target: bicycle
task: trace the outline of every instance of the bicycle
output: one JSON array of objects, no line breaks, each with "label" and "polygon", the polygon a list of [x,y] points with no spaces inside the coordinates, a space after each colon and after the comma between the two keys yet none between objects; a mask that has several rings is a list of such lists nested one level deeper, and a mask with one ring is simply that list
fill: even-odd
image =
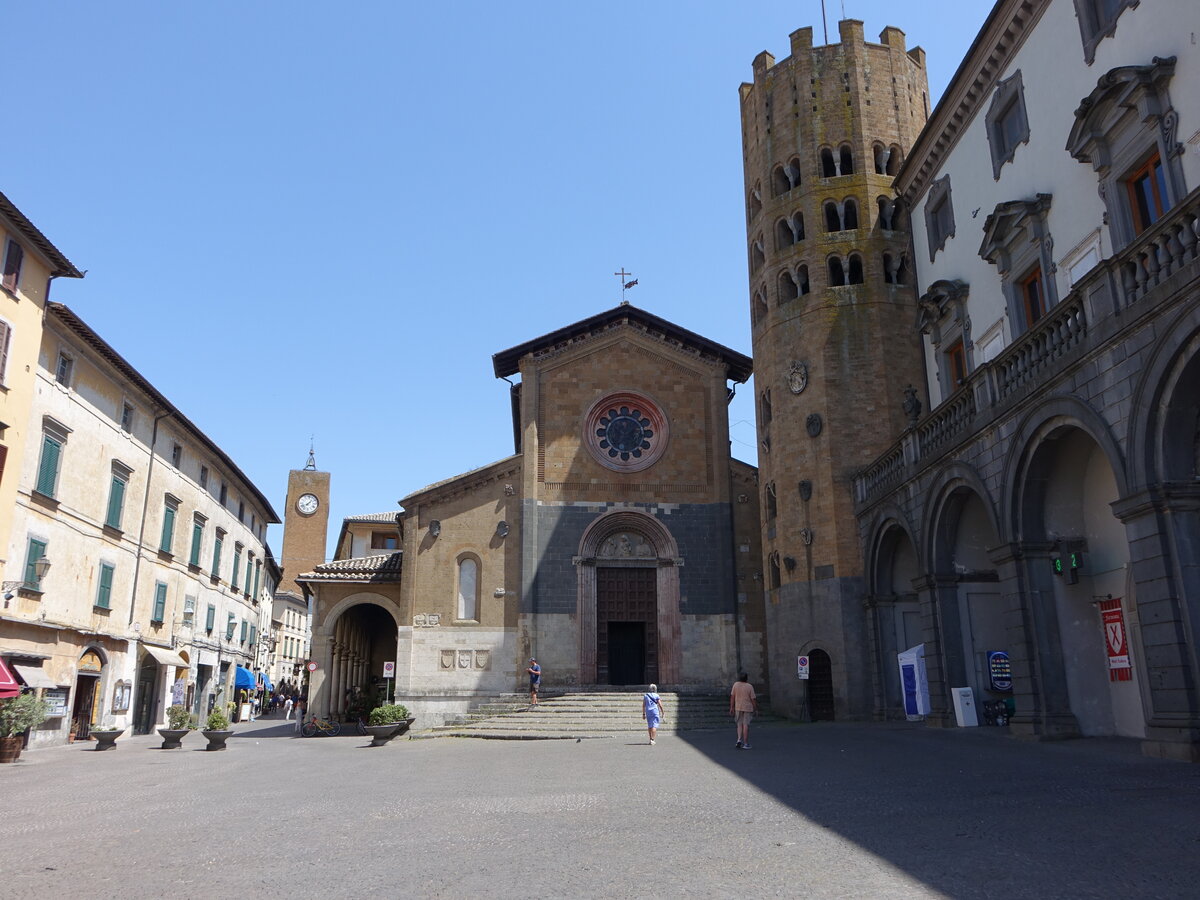
[{"label": "bicycle", "polygon": [[362,716],[358,716],[356,719],[356,729],[358,734],[364,736],[368,734],[366,722]]},{"label": "bicycle", "polygon": [[335,736],[339,735],[341,730],[341,724],[329,718],[323,718],[314,716],[302,724],[301,734],[306,737],[310,737],[320,734]]}]

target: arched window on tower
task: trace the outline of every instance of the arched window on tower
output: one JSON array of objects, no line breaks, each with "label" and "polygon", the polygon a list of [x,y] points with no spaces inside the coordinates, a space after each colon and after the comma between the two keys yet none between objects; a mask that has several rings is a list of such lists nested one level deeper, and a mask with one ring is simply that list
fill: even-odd
[{"label": "arched window on tower", "polygon": [[779,274],[778,283],[778,302],[781,304],[795,300],[799,295],[799,289],[791,273],[785,270]]},{"label": "arched window on tower", "polygon": [[760,232],[753,241],[751,248],[751,272],[757,272],[765,262],[765,250],[762,233]]},{"label": "arched window on tower", "polygon": [[848,283],[852,285],[864,283],[864,270],[862,257],[858,254],[852,254],[849,258],[849,272]]},{"label": "arched window on tower", "polygon": [[886,283],[891,284],[901,285],[906,283],[906,275],[903,254],[883,253],[884,278]]},{"label": "arched window on tower", "polygon": [[858,228],[858,215],[857,202],[853,198],[849,198],[844,201],[843,220],[843,230],[854,230]]},{"label": "arched window on tower", "polygon": [[788,162],[785,168],[785,173],[789,181],[790,187],[793,189],[801,185],[801,175],[800,162],[798,157],[793,157]]},{"label": "arched window on tower", "polygon": [[754,294],[752,302],[752,324],[757,325],[766,318],[768,311],[762,289]]},{"label": "arched window on tower", "polygon": [[791,188],[788,178],[782,165],[775,167],[772,173],[772,187],[774,196],[778,196],[788,192]]},{"label": "arched window on tower", "polygon": [[885,175],[890,154],[889,150],[880,143],[875,143],[872,148],[872,152],[874,163],[874,170],[876,175]]},{"label": "arched window on tower", "polygon": [[782,250],[792,246],[795,242],[795,236],[790,222],[786,219],[780,219],[776,224],[775,228],[777,249]]},{"label": "arched window on tower", "polygon": [[841,217],[839,212],[837,203],[831,200],[825,202],[823,209],[824,209],[826,232],[836,232],[842,230],[841,225]]},{"label": "arched window on tower", "polygon": [[760,400],[762,423],[765,426],[769,425],[773,418],[773,412],[771,394],[770,388],[762,392],[760,396]]},{"label": "arched window on tower", "polygon": [[844,286],[846,282],[845,272],[842,260],[838,257],[834,256],[829,258],[828,263],[829,284],[831,287]]},{"label": "arched window on tower", "polygon": [[907,212],[902,199],[896,199],[893,204],[892,221],[892,229],[896,231],[901,231],[906,230],[908,221]]},{"label": "arched window on tower", "polygon": [[762,210],[761,189],[760,183],[756,182],[747,200],[748,218],[748,222],[752,222]]},{"label": "arched window on tower", "polygon": [[810,291],[809,271],[807,265],[800,265],[797,275],[798,286],[801,295],[807,295]]},{"label": "arched window on tower", "polygon": [[885,174],[889,176],[895,176],[897,173],[902,161],[901,151],[898,145],[892,145],[889,149],[885,170]]},{"label": "arched window on tower", "polygon": [[458,571],[458,593],[457,616],[458,620],[478,620],[478,563],[471,556],[459,560]]},{"label": "arched window on tower", "polygon": [[820,152],[820,156],[822,177],[828,178],[837,175],[836,166],[832,149],[828,148],[823,148]]},{"label": "arched window on tower", "polygon": [[854,173],[854,167],[853,154],[851,148],[848,144],[843,144],[839,149],[840,175],[850,175]]},{"label": "arched window on tower", "polygon": [[794,238],[797,242],[805,238],[805,234],[803,213],[798,211],[791,217],[791,227],[794,234]]},{"label": "arched window on tower", "polygon": [[888,231],[894,230],[894,223],[895,201],[888,197],[884,196],[877,197],[879,227],[883,230]]}]

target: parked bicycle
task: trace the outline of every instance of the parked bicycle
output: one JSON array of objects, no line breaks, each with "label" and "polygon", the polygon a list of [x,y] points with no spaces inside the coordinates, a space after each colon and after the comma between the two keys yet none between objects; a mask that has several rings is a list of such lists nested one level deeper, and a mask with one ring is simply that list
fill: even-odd
[{"label": "parked bicycle", "polygon": [[314,736],[318,734],[333,736],[339,735],[341,730],[341,724],[330,718],[325,718],[314,716],[303,723],[301,731],[303,736],[308,737]]}]

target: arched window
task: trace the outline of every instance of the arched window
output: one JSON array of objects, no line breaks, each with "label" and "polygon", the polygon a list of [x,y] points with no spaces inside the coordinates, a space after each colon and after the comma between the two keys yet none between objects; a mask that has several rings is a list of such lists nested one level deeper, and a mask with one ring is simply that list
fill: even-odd
[{"label": "arched window", "polygon": [[892,145],[889,149],[885,169],[885,174],[889,176],[896,176],[902,160],[901,150],[898,145]]},{"label": "arched window", "polygon": [[886,196],[877,197],[878,217],[879,227],[883,230],[889,231],[893,230],[894,208],[894,201]]},{"label": "arched window", "polygon": [[776,224],[776,239],[777,249],[782,250],[792,246],[795,242],[795,236],[791,225],[787,219],[780,219]]},{"label": "arched window", "polygon": [[762,209],[761,192],[760,182],[756,182],[747,200],[748,217],[748,221],[752,222]]},{"label": "arched window", "polygon": [[802,212],[796,212],[791,219],[791,227],[794,234],[795,241],[799,241],[805,238],[804,220]]},{"label": "arched window", "polygon": [[776,166],[772,173],[772,184],[773,194],[778,196],[788,192],[791,188],[788,178],[783,166]]},{"label": "arched window", "polygon": [[863,261],[861,256],[857,254],[852,254],[849,259],[849,271],[848,284],[862,284],[864,281],[864,274]]},{"label": "arched window", "polygon": [[828,262],[829,284],[834,287],[839,286],[844,286],[846,283],[845,272],[842,260],[838,257],[834,256],[829,258]]},{"label": "arched window", "polygon": [[801,295],[807,295],[810,291],[809,273],[807,265],[801,265],[797,273],[799,290]]},{"label": "arched window", "polygon": [[833,152],[830,148],[823,148],[820,152],[820,156],[822,177],[833,177],[837,174],[836,169]]},{"label": "arched window", "polygon": [[458,567],[458,595],[457,618],[461,620],[478,620],[478,564],[474,558],[467,557],[460,560]]},{"label": "arched window", "polygon": [[794,157],[789,160],[784,172],[787,176],[792,189],[801,185],[801,176],[800,161],[798,157]]},{"label": "arched window", "polygon": [[762,291],[754,293],[752,304],[752,322],[756,325],[766,318],[768,310]]},{"label": "arched window", "polygon": [[854,164],[852,150],[848,144],[843,144],[839,149],[840,175],[850,175],[854,173]]},{"label": "arched window", "polygon": [[778,302],[781,304],[794,300],[799,296],[799,289],[791,273],[787,271],[784,271],[779,274],[778,283]]},{"label": "arched window", "polygon": [[874,143],[872,150],[874,165],[874,170],[876,175],[885,175],[889,158],[889,150],[879,143]]},{"label": "arched window", "polygon": [[892,229],[898,231],[905,230],[907,223],[907,213],[902,199],[896,199],[893,204],[892,221]]},{"label": "arched window", "polygon": [[853,198],[849,198],[844,202],[843,230],[853,230],[858,228],[858,216],[857,203]]},{"label": "arched window", "polygon": [[841,225],[841,219],[837,205],[834,201],[826,201],[823,208],[825,218],[826,232],[836,232],[842,230]]},{"label": "arched window", "polygon": [[756,272],[765,262],[765,250],[761,231],[754,240],[751,249],[751,271]]},{"label": "arched window", "polygon": [[896,255],[889,253],[883,253],[884,276],[886,283],[900,285],[906,283],[905,261],[903,255]]},{"label": "arched window", "polygon": [[760,394],[760,400],[762,423],[764,426],[769,425],[773,417],[772,401],[770,388]]}]

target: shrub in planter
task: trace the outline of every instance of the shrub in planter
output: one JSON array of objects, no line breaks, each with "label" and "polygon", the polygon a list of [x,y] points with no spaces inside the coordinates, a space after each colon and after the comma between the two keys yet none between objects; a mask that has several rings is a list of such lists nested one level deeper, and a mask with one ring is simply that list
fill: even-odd
[{"label": "shrub in planter", "polygon": [[206,730],[213,731],[224,731],[229,729],[229,720],[225,713],[219,709],[214,709],[208,717],[206,724]]},{"label": "shrub in planter", "polygon": [[49,706],[46,702],[37,698],[32,694],[25,693],[5,701],[0,701],[0,737],[13,737],[21,734],[26,730],[39,724],[47,718]]},{"label": "shrub in planter", "polygon": [[407,707],[397,704],[388,704],[375,707],[370,714],[368,724],[374,726],[399,723],[407,720],[409,716]]},{"label": "shrub in planter", "polygon": [[168,727],[172,730],[183,730],[192,728],[192,716],[185,706],[177,705],[168,706],[167,713]]}]

